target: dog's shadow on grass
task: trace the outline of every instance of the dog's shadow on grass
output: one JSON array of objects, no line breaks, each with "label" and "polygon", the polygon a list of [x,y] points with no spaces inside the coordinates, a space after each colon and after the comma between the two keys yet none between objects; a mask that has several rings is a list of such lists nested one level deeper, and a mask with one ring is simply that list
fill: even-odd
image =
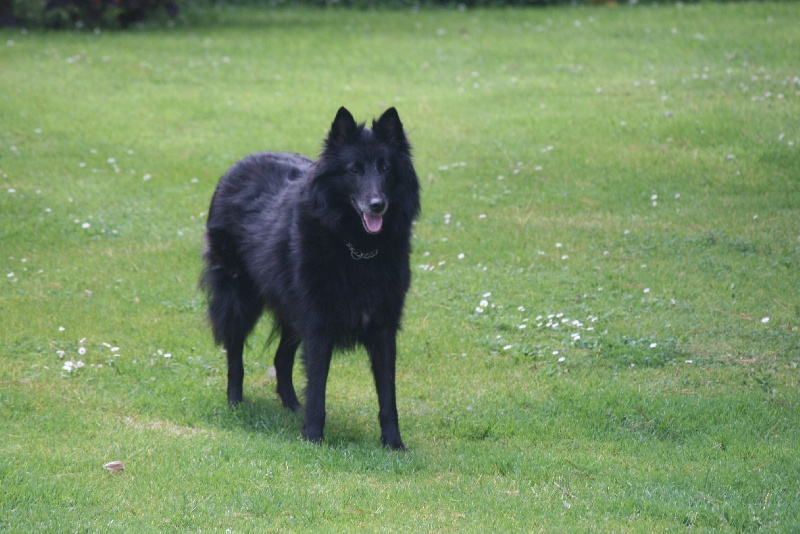
[{"label": "dog's shadow on grass", "polygon": [[[293,412],[284,407],[275,393],[267,388],[258,388],[240,404],[233,406],[228,405],[223,394],[206,400],[209,409],[198,415],[206,424],[224,430],[240,430],[286,442],[286,444],[301,442],[301,436],[303,421],[303,409]],[[377,435],[373,436],[360,425],[343,420],[330,420],[326,428],[325,446],[333,448],[343,448],[367,446],[376,442]]]},{"label": "dog's shadow on grass", "polygon": [[207,399],[207,405],[210,409],[200,416],[208,424],[224,430],[243,430],[248,432],[278,436],[286,436],[287,440],[293,439],[300,431],[302,427],[302,412],[292,412],[283,407],[279,399],[265,391],[257,391],[245,397],[242,403],[232,406],[227,403],[224,394]]}]

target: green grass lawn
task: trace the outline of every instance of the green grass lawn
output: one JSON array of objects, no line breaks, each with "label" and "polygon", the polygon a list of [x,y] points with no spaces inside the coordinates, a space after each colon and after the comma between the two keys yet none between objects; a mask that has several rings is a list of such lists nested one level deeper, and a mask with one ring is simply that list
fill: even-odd
[{"label": "green grass lawn", "polygon": [[[696,530],[795,532],[800,529],[800,205],[800,3],[764,3],[406,12],[221,9],[173,29],[139,29],[126,33],[0,32],[0,531],[649,532]],[[423,213],[415,229],[414,276],[399,344],[398,389],[401,429],[411,453],[391,453],[380,448],[376,396],[364,352],[336,355],[329,380],[327,442],[318,447],[299,440],[301,419],[282,410],[274,391],[267,323],[257,330],[246,356],[245,406],[232,410],[225,405],[225,357],[213,344],[197,284],[205,213],[217,179],[237,159],[256,150],[288,150],[314,156],[340,104],[362,121],[396,105],[413,142],[423,190]],[[102,468],[115,459],[126,465],[119,475]]]}]

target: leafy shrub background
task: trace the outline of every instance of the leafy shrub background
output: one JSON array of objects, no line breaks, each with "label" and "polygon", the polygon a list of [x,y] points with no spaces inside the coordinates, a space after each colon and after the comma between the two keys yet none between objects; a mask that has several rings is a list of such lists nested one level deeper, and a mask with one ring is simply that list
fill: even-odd
[{"label": "leafy shrub background", "polygon": [[290,5],[355,7],[364,9],[377,7],[392,8],[414,8],[426,6],[454,7],[572,5],[583,4],[612,6],[636,0],[541,0],[0,0],[0,27],[7,26],[45,27],[62,29],[127,28],[134,24],[145,22],[173,20],[195,8],[247,5],[268,8]]},{"label": "leafy shrub background", "polygon": [[176,18],[179,13],[178,0],[0,0],[0,26],[42,26],[52,28],[127,28],[133,24],[156,18]]}]

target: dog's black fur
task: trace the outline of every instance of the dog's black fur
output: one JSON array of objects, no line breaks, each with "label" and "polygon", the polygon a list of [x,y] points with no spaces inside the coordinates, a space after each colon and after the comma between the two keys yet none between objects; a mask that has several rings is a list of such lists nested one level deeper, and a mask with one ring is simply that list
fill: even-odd
[{"label": "dog's black fur", "polygon": [[211,202],[207,224],[206,266],[200,282],[210,296],[208,313],[216,342],[226,348],[228,364],[227,400],[233,405],[242,402],[243,367],[242,356],[245,341],[265,308],[272,312],[276,335],[281,336],[274,361],[277,378],[277,392],[285,408],[298,411],[300,405],[291,379],[296,350],[302,342],[307,381],[303,437],[317,443],[324,437],[326,383],[333,349],[364,345],[369,355],[378,396],[382,445],[392,449],[405,449],[399,432],[395,389],[396,343],[405,297],[411,278],[409,263],[412,224],[419,212],[419,182],[412,164],[410,146],[395,108],[386,110],[370,129],[356,123],[346,108],[339,109],[317,162],[296,154],[264,153],[252,155],[235,164],[220,180]]}]

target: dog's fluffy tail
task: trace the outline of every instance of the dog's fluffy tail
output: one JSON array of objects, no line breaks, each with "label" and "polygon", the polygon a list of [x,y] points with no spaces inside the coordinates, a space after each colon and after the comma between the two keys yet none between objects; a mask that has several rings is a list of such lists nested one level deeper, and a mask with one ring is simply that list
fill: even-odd
[{"label": "dog's fluffy tail", "polygon": [[237,261],[234,251],[228,250],[230,241],[224,236],[215,234],[214,229],[209,229],[206,236],[206,248],[203,254],[206,265],[199,282],[200,288],[206,292],[208,300],[208,317],[216,343],[228,346],[243,342],[255,325],[263,309],[263,305],[259,298],[256,288],[243,268]]}]

